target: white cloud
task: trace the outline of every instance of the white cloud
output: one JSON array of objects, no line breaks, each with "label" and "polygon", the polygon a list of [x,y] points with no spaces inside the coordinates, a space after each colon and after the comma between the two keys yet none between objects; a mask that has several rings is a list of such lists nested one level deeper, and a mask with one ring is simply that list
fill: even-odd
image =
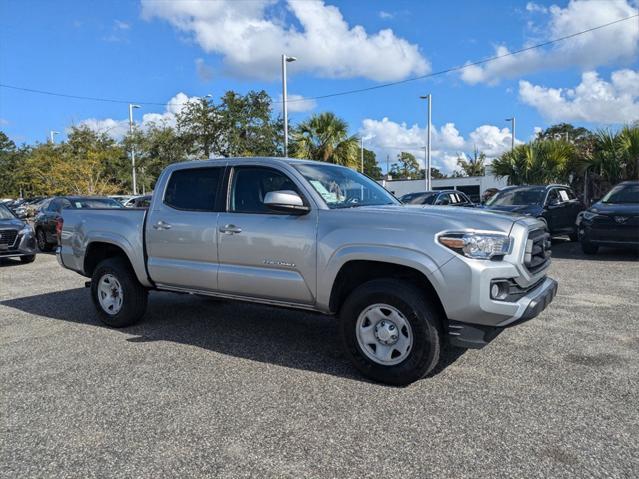
[{"label": "white cloud", "polygon": [[[444,172],[449,173],[456,169],[456,160],[461,154],[472,152],[476,147],[490,159],[498,156],[509,149],[511,145],[511,134],[508,128],[499,128],[493,125],[483,125],[478,127],[470,133],[466,139],[460,134],[454,123],[449,122],[438,128],[434,125],[431,131],[431,155],[433,166],[438,168]],[[397,154],[403,151],[407,151],[415,155],[423,168],[425,157],[426,129],[415,125],[409,126],[405,123],[398,123],[383,117],[383,120],[364,119],[359,134],[363,136],[365,147],[376,152],[379,164],[385,165],[387,156],[390,164],[396,161]]]},{"label": "white cloud", "polygon": [[381,10],[383,11],[379,11],[378,15],[381,19],[385,19],[386,20],[394,18],[395,14],[390,12],[385,11]]},{"label": "white cloud", "polygon": [[431,69],[428,61],[421,55],[418,46],[396,36],[390,28],[369,34],[361,25],[349,26],[336,6],[326,5],[322,0],[286,0],[286,13],[292,15],[295,21],[287,25],[278,0],[255,0],[250,2],[227,0],[209,1],[203,0],[177,1],[164,1],[142,0],[142,13],[147,20],[156,17],[166,20],[179,30],[192,35],[194,39],[207,53],[221,53],[225,65],[232,74],[268,79],[276,78],[279,73],[279,58],[283,52],[298,57],[299,61],[290,67],[291,73],[305,71],[329,78],[364,77],[379,81],[399,80],[414,74],[425,74]]},{"label": "white cloud", "polygon": [[[301,95],[297,94],[287,94],[287,109],[289,113],[293,113],[304,112],[312,110],[317,107],[317,102],[312,99],[307,99]],[[281,110],[282,95],[280,93],[279,99],[280,105],[279,104]]]},{"label": "white cloud", "polygon": [[195,61],[196,68],[196,72],[199,78],[204,82],[209,82],[213,79],[214,73],[213,68],[206,64],[203,58],[197,58]]},{"label": "white cloud", "polygon": [[115,21],[114,19],[114,28],[118,30],[129,30],[130,28],[130,24],[126,22],[122,21],[116,19]]},{"label": "white cloud", "polygon": [[0,126],[5,126],[9,124],[9,121],[3,118],[0,118]]},{"label": "white cloud", "polygon": [[552,121],[582,121],[608,124],[632,122],[639,119],[639,71],[626,69],[613,72],[609,82],[600,78],[596,72],[592,71],[583,73],[581,82],[576,88],[551,88],[532,84],[527,81],[519,81],[519,93],[521,101],[536,108],[544,117]]},{"label": "white cloud", "polygon": [[547,13],[548,12],[548,8],[542,5],[532,2],[528,2],[526,5],[526,10],[529,12]]},{"label": "white cloud", "polygon": [[[163,123],[174,127],[176,123],[176,114],[180,112],[187,103],[199,99],[199,97],[190,97],[185,94],[180,92],[168,101],[164,112],[160,113],[147,113],[143,114],[141,122],[136,123],[143,128],[148,127],[150,123],[154,123],[159,124]],[[83,120],[78,124],[86,126],[95,131],[107,133],[114,138],[122,138],[129,130],[129,123],[128,119],[114,119],[110,118],[102,119],[91,118]]]},{"label": "white cloud", "polygon": [[[636,17],[616,24],[562,41],[547,49],[530,50],[516,55],[499,59],[483,65],[474,65],[462,70],[461,78],[469,84],[481,83],[495,84],[504,78],[513,78],[536,71],[545,70],[562,69],[573,67],[592,69],[598,66],[630,61],[636,57],[639,52],[639,30]],[[545,32],[543,40],[549,40],[569,35],[637,14],[637,11],[627,0],[571,0],[565,9],[554,5],[550,7],[548,23],[540,30]],[[507,55],[511,50],[502,44],[495,48],[495,56]],[[532,45],[528,42],[524,47]]]}]

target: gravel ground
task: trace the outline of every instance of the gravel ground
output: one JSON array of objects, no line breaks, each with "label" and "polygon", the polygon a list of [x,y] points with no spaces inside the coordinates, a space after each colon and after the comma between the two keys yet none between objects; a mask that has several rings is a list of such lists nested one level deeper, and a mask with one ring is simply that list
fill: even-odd
[{"label": "gravel ground", "polygon": [[582,257],[576,244],[555,244],[551,276],[560,281],[559,294],[549,309],[536,319],[504,333],[482,351],[448,350],[443,367],[434,375],[405,388],[391,388],[361,379],[340,351],[335,320],[323,316],[181,295],[152,293],[145,323],[119,331],[99,325],[82,277],[59,267],[52,255],[42,255],[31,265],[6,260],[0,267],[0,477],[317,477],[639,477],[639,262],[636,255],[604,251],[591,259]]}]

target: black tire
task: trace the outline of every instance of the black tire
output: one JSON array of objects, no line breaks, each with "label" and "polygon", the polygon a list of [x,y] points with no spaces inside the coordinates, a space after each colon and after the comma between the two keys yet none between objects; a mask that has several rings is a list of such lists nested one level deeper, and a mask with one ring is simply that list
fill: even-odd
[{"label": "black tire", "polygon": [[575,242],[578,241],[579,237],[576,228],[575,229],[572,233],[571,233],[568,235],[571,242]]},{"label": "black tire", "polygon": [[49,252],[53,250],[54,245],[51,244],[46,241],[46,236],[44,232],[40,227],[36,231],[36,236],[38,247],[42,252]]},{"label": "black tire", "polygon": [[[91,287],[91,295],[101,321],[109,326],[117,328],[133,325],[141,320],[146,311],[148,299],[148,291],[140,284],[127,260],[119,257],[104,260],[97,265],[92,276]],[[109,313],[101,306],[98,294],[99,283],[106,274],[112,275],[120,283],[122,290],[122,306],[116,314]]]},{"label": "black tire", "polygon": [[36,255],[30,255],[26,256],[21,256],[20,259],[21,262],[26,264],[27,263],[31,263],[35,261],[36,257]]},{"label": "black tire", "polygon": [[[442,343],[442,319],[436,308],[428,300],[422,291],[409,282],[391,279],[376,279],[357,287],[348,297],[340,310],[341,333],[345,350],[356,368],[365,376],[376,381],[397,386],[407,385],[425,376],[436,366],[439,360]],[[382,365],[369,358],[362,350],[358,342],[356,330],[359,316],[367,307],[381,303],[390,305],[402,313],[410,325],[413,336],[413,344],[406,358],[397,365]]]},{"label": "black tire", "polygon": [[591,243],[586,240],[582,239],[581,242],[582,252],[588,255],[593,255],[597,253],[599,248],[599,246]]}]

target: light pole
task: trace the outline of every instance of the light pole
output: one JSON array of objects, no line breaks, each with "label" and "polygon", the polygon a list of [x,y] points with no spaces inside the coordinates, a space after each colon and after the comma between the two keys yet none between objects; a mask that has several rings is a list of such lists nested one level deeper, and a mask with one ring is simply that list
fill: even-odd
[{"label": "light pole", "polygon": [[[132,172],[132,177],[133,195],[137,195],[137,185],[136,174],[135,153],[135,149],[132,141],[131,150]],[[130,132],[132,135],[134,126],[133,119],[133,109],[139,109],[140,107],[139,105],[129,104],[129,120]]]},{"label": "light pole", "polygon": [[54,136],[59,134],[60,132],[52,130],[50,130],[50,142],[53,143],[54,143]]},{"label": "light pole", "polygon": [[297,58],[288,56],[286,54],[282,54],[281,61],[282,74],[283,104],[283,111],[284,133],[284,157],[288,157],[288,124],[287,101],[287,72],[286,63],[297,61]]},{"label": "light pole", "polygon": [[426,153],[426,173],[425,171],[426,187],[427,191],[431,191],[431,122],[432,95],[430,94],[424,96],[420,96],[420,99],[425,99],[428,101],[427,130]]},{"label": "light pole", "polygon": [[514,150],[515,142],[515,118],[514,116],[511,118],[505,119],[505,121],[510,121],[511,123],[512,136],[511,137],[511,152],[515,151]]},{"label": "light pole", "polygon": [[360,172],[363,173],[364,173],[364,139],[362,136],[360,139]]}]

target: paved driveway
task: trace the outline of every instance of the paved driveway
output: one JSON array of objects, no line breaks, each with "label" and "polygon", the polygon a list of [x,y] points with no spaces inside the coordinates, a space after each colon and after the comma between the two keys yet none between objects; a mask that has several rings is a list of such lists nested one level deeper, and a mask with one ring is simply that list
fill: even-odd
[{"label": "paved driveway", "polygon": [[58,267],[53,255],[40,255],[34,264],[3,263],[0,267],[0,473],[1,477],[338,477],[639,477],[639,263],[635,255],[605,252],[591,259],[582,257],[576,244],[557,244],[551,275],[560,281],[560,291],[553,305],[537,319],[505,332],[483,351],[448,351],[444,366],[435,375],[406,388],[393,388],[361,380],[340,351],[335,321],[323,316],[164,293],[152,293],[146,323],[122,330],[107,329],[98,323],[82,277]]}]

